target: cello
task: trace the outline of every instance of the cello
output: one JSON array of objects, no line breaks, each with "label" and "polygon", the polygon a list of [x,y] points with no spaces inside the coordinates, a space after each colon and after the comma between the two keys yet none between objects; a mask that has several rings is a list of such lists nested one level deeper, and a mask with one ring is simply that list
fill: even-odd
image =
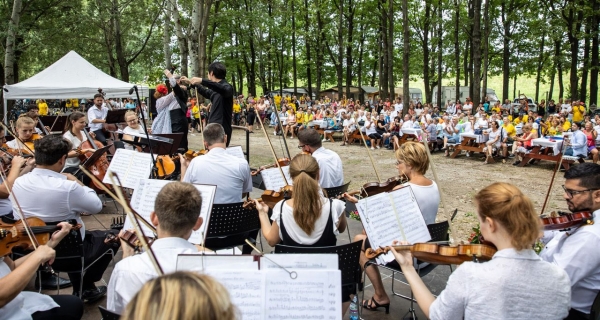
[{"label": "cello", "polygon": [[[88,131],[84,129],[84,132],[87,140],[82,143],[78,149],[79,157],[80,161],[84,162],[90,158],[94,154],[91,152],[83,152],[80,150],[86,149],[90,149],[97,150],[105,146],[99,141],[92,138]],[[90,170],[93,174],[99,181],[103,181],[105,175],[108,169],[109,163],[105,153],[100,158],[93,163],[86,165],[86,169]],[[98,193],[103,193],[103,188],[98,183],[103,184],[95,180],[90,183],[91,188]]]}]

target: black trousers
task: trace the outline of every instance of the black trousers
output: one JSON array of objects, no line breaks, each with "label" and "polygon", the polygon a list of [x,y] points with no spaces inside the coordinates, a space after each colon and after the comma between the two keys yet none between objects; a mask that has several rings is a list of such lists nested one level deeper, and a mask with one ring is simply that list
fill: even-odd
[{"label": "black trousers", "polygon": [[[104,241],[108,232],[113,232],[115,235],[118,234],[118,230],[109,230],[107,231],[97,230],[85,232],[85,237],[83,241],[84,259],[84,265],[87,267],[101,256],[102,257],[91,266],[87,270],[84,275],[82,284],[80,280],[81,276],[79,272],[68,273],[68,274],[73,286],[73,292],[75,293],[79,292],[80,282],[82,285],[82,289],[85,290],[97,288],[94,283],[101,280],[104,273],[112,259],[111,255],[109,254],[102,256],[102,255],[110,249],[116,252],[120,245],[120,241],[112,244],[105,244]],[[54,265],[57,270],[65,269],[69,269],[71,270],[76,267],[63,261],[57,260]]]},{"label": "black trousers", "polygon": [[188,124],[187,119],[185,115],[181,109],[170,110],[171,122],[171,129],[173,133],[183,133],[181,141],[179,145],[179,149],[184,149],[183,152],[188,151]]},{"label": "black trousers", "polygon": [[590,319],[590,315],[588,314],[584,314],[584,313],[574,309],[571,309],[570,308],[568,317],[564,320],[588,320]]},{"label": "black trousers", "polygon": [[55,319],[68,320],[77,320],[81,319],[83,314],[84,308],[82,300],[78,297],[71,295],[49,295],[60,307],[55,308],[45,311],[36,312],[31,315],[34,320],[44,320],[46,319],[51,320]]},{"label": "black trousers", "polygon": [[95,135],[95,139],[99,141],[105,146],[107,145],[107,139],[103,131],[103,129],[98,129],[100,130],[93,131]]}]

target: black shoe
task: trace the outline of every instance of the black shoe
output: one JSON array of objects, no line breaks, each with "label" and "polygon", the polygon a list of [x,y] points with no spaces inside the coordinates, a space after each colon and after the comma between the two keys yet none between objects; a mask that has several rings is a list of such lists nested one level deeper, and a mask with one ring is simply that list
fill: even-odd
[{"label": "black shoe", "polygon": [[[41,288],[44,290],[56,290],[57,288],[57,281],[58,283],[58,287],[61,289],[67,288],[72,286],[71,282],[70,280],[61,278],[55,275],[51,275],[51,276],[41,280]],[[36,278],[35,285],[36,289],[39,289],[40,284],[39,283],[37,279]]]},{"label": "black shoe", "polygon": [[105,296],[107,292],[107,287],[105,286],[100,286],[94,289],[83,290],[83,294],[81,296],[78,294],[74,292],[74,295],[79,296],[83,302],[93,302],[98,300]]},{"label": "black shoe", "polygon": [[513,164],[513,166],[516,166],[520,164],[522,162],[520,161],[515,161]]}]

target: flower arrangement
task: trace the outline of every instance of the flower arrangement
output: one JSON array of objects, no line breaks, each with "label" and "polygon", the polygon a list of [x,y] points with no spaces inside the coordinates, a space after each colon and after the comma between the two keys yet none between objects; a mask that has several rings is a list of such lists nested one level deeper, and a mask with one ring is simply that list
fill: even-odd
[{"label": "flower arrangement", "polygon": [[361,221],[360,216],[357,210],[353,210],[355,211],[351,211],[349,215],[350,219],[357,220],[357,221]]},{"label": "flower arrangement", "polygon": [[482,238],[483,238],[480,230],[480,226],[478,223],[475,228],[474,226],[472,229],[473,232],[470,235],[468,239],[469,243],[474,244],[481,244],[482,242]]}]

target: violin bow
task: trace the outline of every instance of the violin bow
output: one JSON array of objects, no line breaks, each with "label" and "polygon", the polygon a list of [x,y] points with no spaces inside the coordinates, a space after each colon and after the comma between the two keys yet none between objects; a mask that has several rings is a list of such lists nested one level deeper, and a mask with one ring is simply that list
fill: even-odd
[{"label": "violin bow", "polygon": [[[361,129],[357,122],[355,121],[357,124],[358,130],[364,145],[366,149],[370,159],[372,165],[376,175],[379,183],[381,183],[381,179],[377,169],[374,163],[374,161],[371,153],[369,148],[366,143],[366,141],[363,134]],[[364,129],[364,124],[363,127]]]},{"label": "violin bow", "polygon": [[[119,202],[130,219],[133,226],[136,234],[142,246],[146,251],[156,271],[159,276],[164,275],[163,270],[158,261],[152,249],[148,243],[135,214],[134,215],[132,209],[127,202],[123,194],[121,187],[117,187],[115,190],[117,194],[118,198],[114,199]],[[118,176],[111,171],[108,171],[108,177],[112,180],[113,185],[117,185],[115,179],[118,179]]]},{"label": "violin bow", "polygon": [[[118,198],[109,188],[92,174],[86,169],[81,165],[79,166],[80,170],[101,187],[101,189],[114,199]],[[156,234],[156,228],[151,224],[143,217],[138,213],[134,210],[132,209],[133,214],[147,227],[155,234]]]},{"label": "violin bow", "polygon": [[198,112],[200,113],[199,124],[200,122],[201,135],[200,133],[201,143],[202,147],[204,148],[204,140],[203,135],[204,129],[202,119],[201,111],[199,105],[198,92],[196,87],[194,87],[196,98],[196,105],[198,108]]},{"label": "violin bow", "polygon": [[[20,217],[27,235],[30,240],[35,251],[40,245],[33,233],[30,226],[20,205],[15,195],[12,190],[12,188],[8,182],[5,174],[3,170],[0,170],[0,176],[3,180],[9,194],[13,199],[18,209],[17,212]],[[47,262],[42,265],[45,270],[54,274],[54,270],[51,267],[48,262]]]},{"label": "violin bow", "polygon": [[[281,120],[279,116],[279,110],[277,109],[277,105],[274,103],[276,117],[279,125],[279,127],[282,133],[282,137],[284,143],[285,149],[289,159],[291,159],[291,158],[285,134],[283,134],[284,131],[283,128]],[[260,118],[260,115],[259,116]]]},{"label": "violin bow", "polygon": [[289,182],[287,180],[275,153],[274,148],[267,132],[260,117],[260,115],[257,115],[258,120],[261,125],[262,130],[269,144],[270,149],[274,158],[276,164],[281,174],[286,185],[289,185]]},{"label": "violin bow", "polygon": [[562,165],[563,160],[563,156],[566,149],[566,143],[563,137],[563,142],[561,150],[560,158],[558,163],[554,170],[549,186],[545,199],[543,203],[542,208],[540,214],[544,214],[548,201],[549,197],[552,192],[552,190],[555,179],[557,173],[560,169]]},{"label": "violin bow", "polygon": [[[4,123],[0,122],[0,125],[2,125],[8,133],[12,135],[19,143],[21,147],[21,145],[30,152],[31,152],[32,155],[36,153],[28,147],[18,136],[15,132],[10,130]],[[22,150],[19,146],[18,150],[20,154],[21,156],[22,154]]]}]

